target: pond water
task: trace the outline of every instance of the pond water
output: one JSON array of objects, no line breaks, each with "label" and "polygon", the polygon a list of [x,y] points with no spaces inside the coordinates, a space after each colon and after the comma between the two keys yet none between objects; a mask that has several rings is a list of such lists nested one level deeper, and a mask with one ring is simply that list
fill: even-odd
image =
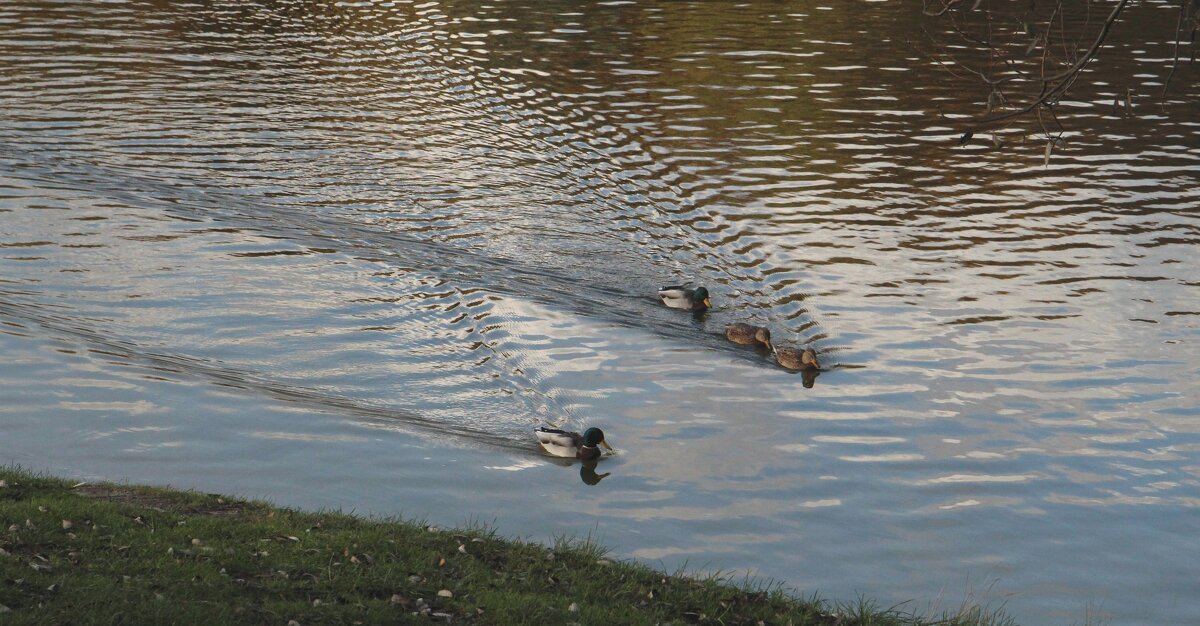
[{"label": "pond water", "polygon": [[[964,146],[938,108],[972,111],[987,95],[934,66],[918,9],[885,3],[564,2],[111,2],[15,0],[0,4],[0,461],[71,477],[155,483],[267,498],[284,505],[415,516],[440,524],[487,523],[511,537],[593,536],[621,557],[688,571],[746,573],[840,601],[864,596],[921,612],[953,610],[965,600],[1000,608],[1026,623],[1184,624],[1200,618],[1197,522],[1200,503],[1200,89],[1195,65],[1184,62],[1158,97],[1173,55],[1171,4],[1138,3],[1091,72],[1062,112],[1067,139],[1045,163],[1044,142],[1014,126],[999,147],[980,136]],[[529,431],[543,422],[603,427],[619,452],[592,470],[539,456]],[[765,354],[727,343],[720,332],[731,320],[770,323],[777,343],[816,346],[826,367],[813,379],[777,368]],[[654,289],[676,281],[708,285],[716,308],[705,316],[662,308]],[[1132,115],[1111,106],[1131,89]]]}]

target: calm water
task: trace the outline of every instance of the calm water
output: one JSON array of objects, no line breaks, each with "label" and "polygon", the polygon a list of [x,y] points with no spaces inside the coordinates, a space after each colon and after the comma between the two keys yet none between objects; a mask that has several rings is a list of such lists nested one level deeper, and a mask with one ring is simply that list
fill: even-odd
[{"label": "calm water", "polygon": [[[983,137],[960,149],[936,109],[970,111],[981,95],[930,64],[914,7],[860,3],[578,2],[13,2],[0,7],[0,462],[76,477],[151,482],[270,498],[282,504],[418,516],[443,525],[482,520],[509,537],[595,536],[622,556],[674,569],[746,572],[840,600],[865,595],[920,611],[955,609],[964,599],[1006,608],[1025,623],[1187,624],[1200,619],[1200,390],[1200,90],[1196,66],[1181,66],[1164,101],[1157,97],[1174,49],[1163,40],[1177,16],[1167,5],[1137,4],[1091,83],[1063,108],[1068,140],[1044,167],[1042,144],[1013,129],[1000,150]],[[538,456],[527,431],[545,421],[604,426],[619,453],[591,475]],[[770,322],[778,342],[817,345],[830,368],[809,381],[718,335],[732,320]],[[652,294],[658,285],[687,279],[708,285],[719,308],[704,318],[661,308]],[[1132,118],[1111,109],[1128,87],[1134,93]]]}]

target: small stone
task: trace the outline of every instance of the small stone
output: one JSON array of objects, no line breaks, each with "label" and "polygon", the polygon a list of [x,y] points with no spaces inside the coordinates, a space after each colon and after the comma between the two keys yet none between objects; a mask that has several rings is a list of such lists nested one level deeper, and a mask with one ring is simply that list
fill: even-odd
[{"label": "small stone", "polygon": [[580,608],[578,604],[573,602],[569,605],[568,610],[568,611],[573,613],[577,612],[581,609]]},{"label": "small stone", "polygon": [[410,575],[408,578],[408,582],[411,584],[418,584],[424,581],[424,578],[418,575]]},{"label": "small stone", "polygon": [[389,601],[393,605],[398,605],[404,603],[404,598],[398,594],[393,594]]},{"label": "small stone", "polygon": [[437,592],[437,596],[447,598],[452,598],[453,594],[450,590],[446,589],[442,589]]},{"label": "small stone", "polygon": [[0,488],[4,488],[8,487],[8,483],[6,481],[2,480],[0,480]]},{"label": "small stone", "polygon": [[4,605],[0,604],[0,614],[11,612],[10,608]]},{"label": "small stone", "polygon": [[39,512],[47,512],[48,508],[42,505],[39,505],[38,508]]},{"label": "small stone", "polygon": [[548,552],[545,557],[545,559],[549,561],[553,561],[556,559],[556,555],[552,552]]},{"label": "small stone", "polygon": [[192,538],[191,543],[192,545],[197,546],[201,545],[202,543],[201,539],[197,538]]},{"label": "small stone", "polygon": [[299,622],[293,619],[288,621],[287,626],[300,626]]},{"label": "small stone", "polygon": [[62,520],[62,527],[64,530],[69,529],[73,527],[73,523],[69,520]]},{"label": "small stone", "polygon": [[315,607],[320,606],[322,602],[319,598],[312,600],[312,605]]},{"label": "small stone", "polygon": [[465,545],[459,545],[458,548],[458,552],[465,554],[467,553],[467,551],[465,547]]}]

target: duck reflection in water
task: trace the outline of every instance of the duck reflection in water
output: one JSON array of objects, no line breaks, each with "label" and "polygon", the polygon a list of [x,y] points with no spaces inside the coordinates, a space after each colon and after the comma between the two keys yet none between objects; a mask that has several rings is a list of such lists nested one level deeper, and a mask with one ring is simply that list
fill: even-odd
[{"label": "duck reflection in water", "polygon": [[[612,472],[598,473],[597,470],[599,459],[595,459],[579,460],[580,470],[579,474],[582,482],[590,486],[596,485],[605,478],[611,475]],[[565,467],[570,467],[576,464],[576,459],[553,457],[548,457],[547,460],[555,464]]]},{"label": "duck reflection in water", "polygon": [[580,476],[581,480],[586,484],[590,486],[596,485],[603,479],[611,474],[611,472],[606,472],[601,474],[596,472],[598,460],[594,459],[581,462]]}]

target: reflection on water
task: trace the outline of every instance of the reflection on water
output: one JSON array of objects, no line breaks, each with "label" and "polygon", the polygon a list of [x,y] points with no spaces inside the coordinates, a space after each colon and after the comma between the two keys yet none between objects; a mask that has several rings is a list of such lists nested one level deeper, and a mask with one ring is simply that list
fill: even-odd
[{"label": "reflection on water", "polygon": [[[916,7],[718,3],[388,3],[354,6],[303,1],[199,5],[17,1],[0,6],[0,403],[7,461],[73,474],[231,490],[288,503],[430,516],[450,524],[490,514],[502,533],[539,537],[592,532],[621,555],[712,570],[743,570],[842,599],[865,593],[886,602],[919,598],[913,609],[951,610],[966,595],[1001,602],[1026,622],[1072,623],[1088,612],[1121,623],[1182,623],[1196,615],[1191,529],[1200,499],[1199,286],[1197,67],[1183,63],[1159,102],[1176,13],[1154,4],[1136,5],[1093,71],[1106,79],[1079,85],[1061,115],[1069,134],[1045,166],[1042,144],[1010,128],[1002,150],[980,140],[956,148],[957,133],[936,111],[969,109],[981,96],[946,78],[909,41],[923,26]],[[562,468],[537,452],[529,431],[540,422],[603,426],[621,450],[614,458]],[[824,372],[788,372],[766,353],[727,342],[723,327],[735,321],[769,325],[777,343],[818,347]],[[699,317],[660,305],[656,288],[678,282],[708,285],[716,308]],[[1111,101],[1132,88],[1135,115],[1113,113]]]},{"label": "reflection on water", "polygon": [[[611,475],[612,471],[608,471],[601,473],[598,470],[601,459],[594,459],[579,461],[546,455],[544,458],[551,463],[557,465],[565,467],[578,468],[580,477],[583,483],[590,486],[599,484],[601,480]],[[536,465],[526,466],[529,467],[536,467]]]}]

